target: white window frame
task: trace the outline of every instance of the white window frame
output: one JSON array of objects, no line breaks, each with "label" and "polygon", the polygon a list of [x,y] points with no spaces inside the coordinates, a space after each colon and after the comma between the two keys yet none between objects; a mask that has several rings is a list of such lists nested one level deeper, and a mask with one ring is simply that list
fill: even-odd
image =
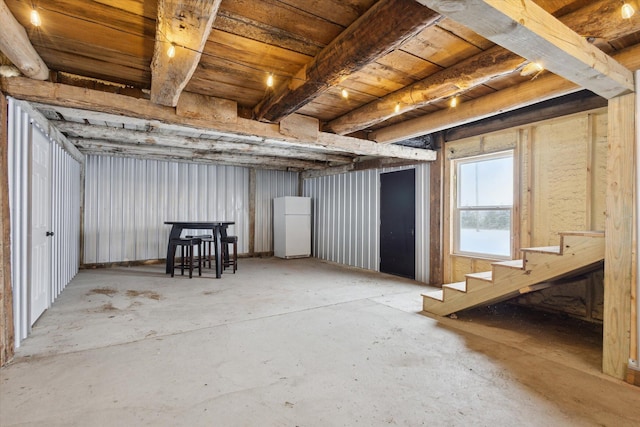
[{"label": "white window frame", "polygon": [[[514,250],[513,246],[514,220],[514,210],[515,198],[512,198],[512,204],[509,206],[487,206],[459,207],[459,195],[461,182],[458,178],[459,170],[460,165],[495,159],[508,158],[512,159],[512,169],[514,176],[513,182],[515,188],[515,165],[514,150],[509,150],[463,158],[453,160],[452,165],[453,181],[452,214],[452,241],[453,255],[492,260],[508,260],[513,259],[513,254]],[[509,255],[505,256],[487,253],[475,252],[469,252],[460,250],[460,216],[462,211],[473,211],[475,210],[487,211],[485,210],[508,211],[510,219],[510,230]]]}]

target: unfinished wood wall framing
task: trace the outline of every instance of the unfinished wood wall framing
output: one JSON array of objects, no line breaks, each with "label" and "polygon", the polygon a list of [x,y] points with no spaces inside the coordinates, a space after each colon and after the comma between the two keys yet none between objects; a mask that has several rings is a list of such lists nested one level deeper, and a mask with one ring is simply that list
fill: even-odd
[{"label": "unfinished wood wall framing", "polygon": [[0,298],[0,366],[3,366],[12,359],[14,352],[14,334],[13,311],[12,306],[13,302],[11,288],[10,235],[9,201],[7,157],[8,153],[7,116],[7,101],[4,95],[0,93],[0,129],[0,225]]},{"label": "unfinished wood wall framing", "polygon": [[634,284],[633,263],[633,228],[635,136],[635,94],[629,94],[609,100],[608,146],[606,210],[607,208],[605,246],[605,273],[604,277],[605,293],[603,344],[603,372],[607,374],[621,379],[625,377],[630,356],[631,308],[631,295]]},{"label": "unfinished wood wall framing", "polygon": [[[515,194],[514,201],[515,228],[514,246],[516,258],[521,247],[558,245],[559,241],[558,233],[562,231],[604,230],[605,211],[607,145],[607,109],[598,109],[497,132],[446,143],[445,181],[445,219],[450,215],[452,203],[452,160],[477,155],[512,149],[514,153]],[[555,287],[523,297],[521,302],[563,312],[601,322],[603,301],[602,274],[597,272],[595,277],[587,276],[577,278],[561,287]],[[461,281],[466,273],[490,270],[490,260],[451,255],[451,226],[447,223],[445,230],[445,283]]]}]

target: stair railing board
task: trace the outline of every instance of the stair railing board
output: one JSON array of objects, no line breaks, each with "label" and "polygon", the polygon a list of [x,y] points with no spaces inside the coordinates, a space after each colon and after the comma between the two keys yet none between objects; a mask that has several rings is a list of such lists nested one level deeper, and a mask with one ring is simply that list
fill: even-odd
[{"label": "stair railing board", "polygon": [[423,294],[423,310],[438,315],[447,315],[460,310],[473,307],[490,301],[495,302],[518,295],[524,289],[537,289],[532,286],[555,279],[576,270],[599,263],[604,257],[604,232],[562,232],[560,236],[560,245],[555,247],[529,248],[522,249],[523,259],[520,263],[512,261],[492,263],[492,271],[468,274],[465,281],[443,285],[442,290]]}]

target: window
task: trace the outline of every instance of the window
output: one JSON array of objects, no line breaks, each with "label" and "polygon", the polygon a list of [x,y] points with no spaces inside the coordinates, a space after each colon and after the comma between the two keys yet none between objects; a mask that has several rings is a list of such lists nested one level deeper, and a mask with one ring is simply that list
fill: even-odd
[{"label": "window", "polygon": [[454,253],[464,255],[506,259],[511,258],[512,253],[511,249],[513,194],[513,151],[509,151],[454,161],[455,184],[454,213]]}]

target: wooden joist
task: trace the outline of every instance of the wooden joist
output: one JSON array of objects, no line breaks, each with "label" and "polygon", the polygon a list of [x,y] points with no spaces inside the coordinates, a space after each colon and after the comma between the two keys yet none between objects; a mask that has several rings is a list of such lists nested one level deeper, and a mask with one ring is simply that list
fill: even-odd
[{"label": "wooden joist", "polygon": [[277,122],[313,100],[320,94],[338,83],[344,78],[391,51],[403,42],[429,26],[433,25],[441,19],[440,15],[411,0],[381,0],[374,5],[327,46],[309,63],[304,66],[296,75],[283,83],[254,109],[255,119],[273,122]]},{"label": "wooden joist", "polygon": [[[487,82],[501,75],[509,74],[526,63],[526,60],[515,54],[497,46],[434,74],[422,80],[352,111],[330,122],[325,126],[325,130],[342,135],[349,134],[359,130],[364,129],[405,112],[416,109],[457,94],[464,90]],[[399,110],[395,109],[395,105],[399,105]]]},{"label": "wooden joist", "polygon": [[[182,91],[191,78],[199,62],[204,47],[212,28],[221,0],[159,0],[153,61],[151,65],[152,78],[151,89],[151,100],[156,103],[168,106],[176,106],[180,95]],[[174,57],[168,57],[168,49],[174,45]]]},{"label": "wooden joist", "polygon": [[32,45],[23,26],[17,21],[7,6],[4,0],[0,0],[0,23],[2,23],[2,29],[0,32],[0,49],[25,76],[35,79],[42,80],[46,80],[49,76],[49,69]]},{"label": "wooden joist", "polygon": [[135,158],[174,161],[184,161],[198,163],[212,163],[248,167],[258,167],[265,169],[296,171],[311,169],[322,169],[327,166],[321,162],[265,156],[257,156],[249,154],[210,151],[206,150],[197,150],[182,148],[132,144],[119,141],[96,140],[86,139],[74,139],[73,141],[83,154],[114,155]]},{"label": "wooden joist", "polygon": [[540,63],[548,70],[571,81],[580,86],[608,99],[634,91],[632,72],[591,44],[583,37],[576,33],[531,0],[417,0],[421,3],[463,25],[484,37],[531,61]]},{"label": "wooden joist", "polygon": [[[198,137],[195,131],[192,136],[177,135],[173,132],[164,132],[160,129],[152,131],[144,131],[93,125],[71,122],[58,122],[52,121],[53,126],[57,127],[60,131],[67,133],[70,141],[77,145],[83,140],[91,140],[96,142],[100,140],[109,141],[118,141],[123,143],[136,145],[140,147],[149,146],[211,151],[222,153],[232,153],[279,157],[324,162],[328,164],[348,164],[352,162],[352,157],[338,154],[325,153],[280,147],[265,143],[250,143],[238,141],[222,136],[208,136]],[[186,128],[182,133],[186,133],[190,129]]]},{"label": "wooden joist", "polygon": [[[522,57],[500,46],[496,46],[458,63],[379,99],[373,101],[338,118],[331,121],[325,126],[325,130],[342,135],[349,134],[382,122],[390,118],[464,92],[470,88],[490,81],[503,75],[507,75],[516,71],[528,61]],[[609,0],[599,0],[584,8],[560,17],[561,22],[578,30],[582,34],[595,34],[600,38],[616,38],[626,35],[633,30],[622,22],[619,13],[612,18],[610,14],[611,8]],[[601,22],[613,19],[619,24],[601,27]],[[395,112],[395,105],[400,105],[399,112]],[[455,111],[443,111],[443,114],[455,113]]]},{"label": "wooden joist", "polygon": [[[443,110],[376,130],[370,134],[369,138],[380,143],[390,143],[466,124],[502,113],[515,110],[535,103],[575,92],[581,89],[578,85],[553,74],[547,74],[534,80],[519,84],[461,104],[454,109]],[[640,69],[640,44],[622,51],[613,57],[630,69]]]},{"label": "wooden joist", "polygon": [[0,79],[0,90],[19,99],[47,104],[86,110],[88,116],[92,111],[117,116],[125,116],[147,120],[159,124],[165,123],[193,127],[203,131],[210,130],[229,134],[240,139],[261,140],[288,147],[296,147],[315,150],[338,152],[350,154],[400,158],[418,161],[433,161],[436,156],[435,151],[392,145],[383,145],[370,141],[320,132],[316,139],[294,136],[282,133],[278,125],[263,123],[239,117],[236,122],[213,122],[209,120],[177,116],[174,108],[158,105],[146,100],[109,93],[46,82],[42,82],[18,77]]}]

